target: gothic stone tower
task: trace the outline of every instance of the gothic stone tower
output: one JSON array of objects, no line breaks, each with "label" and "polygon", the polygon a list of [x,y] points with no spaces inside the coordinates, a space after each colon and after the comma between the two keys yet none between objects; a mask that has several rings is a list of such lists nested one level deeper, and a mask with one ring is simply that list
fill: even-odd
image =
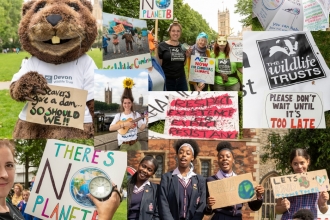
[{"label": "gothic stone tower", "polygon": [[218,9],[218,34],[220,35],[224,35],[229,36],[230,34],[230,14],[228,9],[226,8],[227,9],[221,12]]},{"label": "gothic stone tower", "polygon": [[105,101],[107,104],[111,104],[112,102],[112,90],[108,88],[109,89],[105,89]]}]

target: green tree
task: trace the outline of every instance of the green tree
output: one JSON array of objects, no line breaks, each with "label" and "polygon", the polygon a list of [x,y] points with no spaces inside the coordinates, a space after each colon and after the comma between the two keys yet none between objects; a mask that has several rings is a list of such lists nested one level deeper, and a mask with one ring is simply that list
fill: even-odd
[{"label": "green tree", "polygon": [[45,148],[46,143],[46,139],[29,139],[23,140],[17,139],[19,140],[15,140],[15,144],[16,154],[17,163],[21,165],[24,165],[25,171],[25,178],[24,182],[25,182],[24,188],[29,188],[29,180],[28,178],[29,168],[33,167],[38,168]]},{"label": "green tree", "polygon": [[19,41],[18,31],[18,27],[21,16],[21,9],[23,1],[24,0],[1,0],[0,9],[0,46],[5,48],[6,47],[15,47],[20,46]]},{"label": "green tree", "polygon": [[309,171],[321,169],[326,169],[329,176],[330,166],[329,162],[330,154],[330,128],[326,129],[298,129],[290,130],[286,135],[282,136],[276,133],[271,133],[268,137],[269,144],[263,147],[267,152],[261,156],[262,162],[265,162],[270,160],[274,160],[277,169],[283,174],[287,174],[292,172],[291,167],[289,163],[289,155],[292,149],[301,148],[306,149],[311,157],[311,162],[309,167]]}]

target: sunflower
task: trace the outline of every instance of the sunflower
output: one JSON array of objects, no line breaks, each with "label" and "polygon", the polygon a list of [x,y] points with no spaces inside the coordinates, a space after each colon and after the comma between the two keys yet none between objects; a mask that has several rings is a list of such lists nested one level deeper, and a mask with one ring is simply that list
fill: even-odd
[{"label": "sunflower", "polygon": [[123,82],[123,86],[124,88],[128,88],[131,89],[132,88],[134,84],[133,79],[129,78],[125,78]]}]

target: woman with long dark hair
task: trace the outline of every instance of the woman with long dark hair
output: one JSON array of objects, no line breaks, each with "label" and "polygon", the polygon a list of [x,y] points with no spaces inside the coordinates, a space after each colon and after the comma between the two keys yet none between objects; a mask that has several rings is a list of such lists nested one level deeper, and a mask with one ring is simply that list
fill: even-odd
[{"label": "woman with long dark hair", "polygon": [[[276,203],[275,210],[277,214],[282,214],[281,220],[286,220],[293,219],[294,213],[301,209],[309,209],[313,214],[315,220],[317,219],[318,209],[323,214],[328,211],[328,207],[327,202],[329,199],[329,195],[327,191],[324,191],[319,193],[317,192],[309,194],[294,196],[286,198],[281,199],[277,199]],[[310,156],[305,149],[301,149],[293,149],[290,154],[290,159],[289,161],[291,166],[294,173],[299,173],[308,172],[308,168],[310,163]]]},{"label": "woman with long dark hair", "polygon": [[146,128],[148,118],[146,114],[144,117],[144,120],[138,112],[134,111],[133,105],[134,99],[132,93],[132,88],[134,84],[133,80],[129,78],[126,78],[123,83],[124,89],[121,99],[121,108],[122,112],[115,115],[115,116],[109,128],[109,131],[119,130],[123,131],[121,135],[118,131],[118,145],[120,146],[120,150],[141,150],[141,145],[137,138],[138,128],[142,131]]},{"label": "woman with long dark hair", "polygon": [[[207,182],[224,179],[225,178],[229,178],[233,176],[238,176],[233,170],[234,156],[231,145],[228,141],[224,141],[217,144],[219,172],[215,173],[217,174],[207,178]],[[242,220],[242,210],[243,204],[238,204],[231,206],[221,208],[213,209],[212,207],[215,203],[217,199],[222,199],[218,198],[211,197],[208,193],[207,198],[207,205],[205,210],[205,214],[208,215],[214,214],[211,219],[214,220]],[[254,189],[256,190],[257,200],[252,201],[248,202],[248,206],[249,206],[251,210],[255,211],[259,210],[262,205],[263,201],[263,197],[264,189],[260,184]]]},{"label": "woman with long dark hair", "polygon": [[205,200],[206,196],[205,179],[200,175],[193,172],[194,168],[192,163],[196,158],[200,150],[196,141],[189,139],[183,139],[177,141],[174,146],[176,152],[178,165],[176,169],[162,175],[161,179],[159,197],[159,214],[161,219],[168,220],[200,220],[204,217],[203,211],[206,204]]},{"label": "woman with long dark hair", "polygon": [[[240,81],[240,80],[237,74],[237,70],[242,73],[243,73],[242,67],[238,65],[238,63],[229,61],[229,59],[230,47],[226,36],[219,36],[217,40],[214,45],[214,50],[211,54],[211,57],[216,59],[215,64],[215,80],[214,85],[213,87],[214,91],[239,91],[241,86]],[[230,69],[226,70],[222,68],[222,67],[224,63],[228,64],[230,62]]]},{"label": "woman with long dark hair", "polygon": [[159,220],[157,204],[157,191],[158,185],[153,183],[148,180],[153,175],[154,175],[158,168],[158,163],[156,159],[151,156],[145,156],[141,161],[135,174],[131,178],[128,185],[128,220]]}]

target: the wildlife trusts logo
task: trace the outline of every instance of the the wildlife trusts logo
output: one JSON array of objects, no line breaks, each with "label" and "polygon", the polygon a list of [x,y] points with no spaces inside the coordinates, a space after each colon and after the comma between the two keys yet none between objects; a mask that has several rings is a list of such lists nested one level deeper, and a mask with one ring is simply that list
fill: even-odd
[{"label": "the wildlife trusts logo", "polygon": [[259,51],[267,79],[270,90],[271,89],[290,86],[296,84],[314,80],[326,77],[325,71],[322,67],[319,60],[314,51],[305,33],[298,33],[274,38],[256,41]]}]

